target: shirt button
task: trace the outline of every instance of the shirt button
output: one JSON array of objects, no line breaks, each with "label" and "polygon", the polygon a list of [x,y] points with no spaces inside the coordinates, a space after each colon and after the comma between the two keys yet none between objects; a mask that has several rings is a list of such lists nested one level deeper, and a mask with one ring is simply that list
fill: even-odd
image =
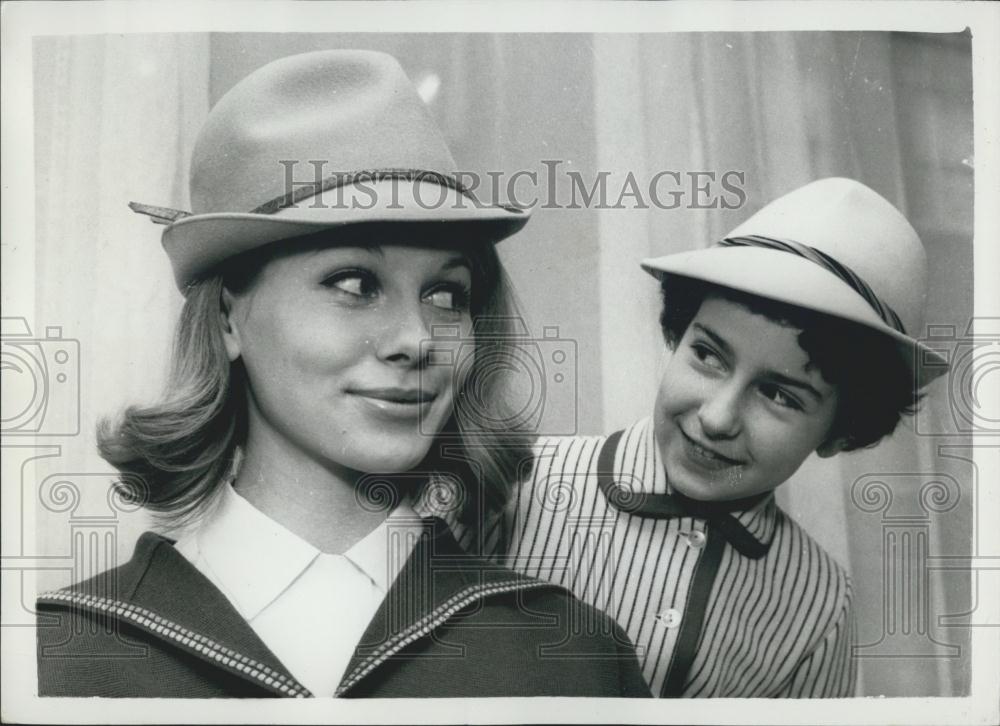
[{"label": "shirt button", "polygon": [[697,549],[701,548],[705,545],[706,539],[706,535],[701,531],[696,530],[688,534],[688,546]]},{"label": "shirt button", "polygon": [[657,614],[656,619],[659,623],[663,625],[669,629],[673,629],[679,626],[681,619],[681,615],[679,611],[673,608],[669,608]]}]

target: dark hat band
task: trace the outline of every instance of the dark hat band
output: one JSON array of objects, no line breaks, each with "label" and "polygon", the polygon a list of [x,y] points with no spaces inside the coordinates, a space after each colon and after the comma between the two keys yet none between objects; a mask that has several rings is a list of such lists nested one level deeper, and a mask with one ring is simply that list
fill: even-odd
[{"label": "dark hat band", "polygon": [[815,248],[793,240],[772,238],[756,235],[723,238],[717,245],[725,247],[736,246],[746,246],[777,250],[794,254],[814,262],[833,274],[846,283],[866,301],[885,323],[906,336],[905,329],[900,318],[890,306],[879,298],[865,281],[849,267],[827,254]]},{"label": "dark hat band", "polygon": [[268,215],[293,206],[299,202],[328,190],[363,182],[375,183],[386,180],[415,181],[426,181],[455,190],[471,199],[471,192],[454,177],[437,172],[427,170],[396,168],[388,169],[375,169],[347,172],[337,172],[317,182],[300,184],[290,192],[275,198],[253,209],[251,213]]},{"label": "dark hat band", "polygon": [[[270,215],[330,189],[351,185],[360,182],[377,182],[389,179],[408,181],[427,181],[457,191],[471,200],[474,204],[479,204],[472,192],[455,177],[433,171],[401,168],[390,168],[335,173],[317,182],[301,184],[290,192],[262,204],[250,211],[251,214]],[[176,209],[133,202],[129,202],[129,206],[134,212],[148,216],[154,223],[168,225],[187,217],[193,216],[191,212]],[[498,204],[499,207],[511,212],[522,213],[522,209],[506,204]]]}]

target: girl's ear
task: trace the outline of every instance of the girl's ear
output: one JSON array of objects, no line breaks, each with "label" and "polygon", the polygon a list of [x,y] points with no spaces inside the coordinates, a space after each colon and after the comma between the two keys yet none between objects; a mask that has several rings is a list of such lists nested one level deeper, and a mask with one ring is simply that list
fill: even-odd
[{"label": "girl's ear", "polygon": [[820,445],[816,452],[821,458],[829,458],[845,450],[849,445],[849,440],[845,437],[841,437],[835,439],[829,440]]},{"label": "girl's ear", "polygon": [[229,361],[234,363],[241,355],[240,337],[234,314],[235,300],[231,292],[223,286],[221,298],[220,320],[224,343]]}]

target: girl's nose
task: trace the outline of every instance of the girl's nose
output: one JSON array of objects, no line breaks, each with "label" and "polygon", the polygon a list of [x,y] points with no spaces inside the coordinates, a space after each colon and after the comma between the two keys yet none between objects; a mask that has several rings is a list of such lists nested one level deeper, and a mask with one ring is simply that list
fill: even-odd
[{"label": "girl's nose", "polygon": [[410,365],[416,364],[426,357],[431,336],[422,305],[417,304],[399,304],[386,309],[386,318],[376,344],[376,354],[382,361]]},{"label": "girl's nose", "polygon": [[698,410],[698,417],[704,433],[707,437],[718,439],[732,438],[740,432],[741,426],[741,395],[735,386],[721,386],[706,396]]}]

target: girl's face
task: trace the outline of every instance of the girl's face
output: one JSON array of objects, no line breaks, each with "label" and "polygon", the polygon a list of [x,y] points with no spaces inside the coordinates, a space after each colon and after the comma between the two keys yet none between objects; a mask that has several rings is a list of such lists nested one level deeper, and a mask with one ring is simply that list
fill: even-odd
[{"label": "girl's face", "polygon": [[[248,377],[251,426],[258,426],[255,436],[264,435],[315,460],[361,472],[399,473],[417,466],[452,411],[455,384],[450,365],[427,365],[431,357],[451,355],[471,331],[470,299],[472,279],[469,260],[454,249],[393,245],[377,247],[334,246],[296,253],[268,261],[246,293],[226,293],[225,340],[230,359],[242,358]],[[446,325],[460,333],[430,345],[431,326]]]},{"label": "girl's face", "polygon": [[838,398],[838,389],[825,381],[798,343],[799,330],[777,323],[724,298],[708,296],[689,325],[665,369],[655,407],[654,425],[657,441],[670,485],[693,499],[712,501],[737,499],[771,491],[789,478],[813,450],[825,456],[839,451],[839,445],[825,443],[835,417]]}]

